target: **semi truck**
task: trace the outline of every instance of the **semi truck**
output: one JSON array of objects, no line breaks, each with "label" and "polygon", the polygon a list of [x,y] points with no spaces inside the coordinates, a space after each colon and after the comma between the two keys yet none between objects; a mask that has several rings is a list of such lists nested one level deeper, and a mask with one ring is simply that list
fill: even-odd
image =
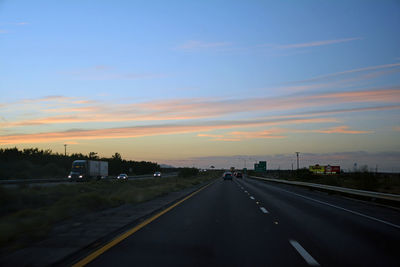
[{"label": "semi truck", "polygon": [[72,164],[72,168],[70,173],[68,177],[70,181],[85,181],[93,179],[99,179],[106,178],[108,175],[108,162],[106,161],[84,160],[75,160]]}]

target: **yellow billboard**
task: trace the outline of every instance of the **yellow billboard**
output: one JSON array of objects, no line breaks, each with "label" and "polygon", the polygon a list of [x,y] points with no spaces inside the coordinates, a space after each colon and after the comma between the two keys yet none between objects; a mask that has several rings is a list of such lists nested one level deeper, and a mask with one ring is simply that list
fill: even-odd
[{"label": "yellow billboard", "polygon": [[314,173],[323,174],[325,171],[325,166],[315,165],[311,166],[309,166],[309,170]]}]

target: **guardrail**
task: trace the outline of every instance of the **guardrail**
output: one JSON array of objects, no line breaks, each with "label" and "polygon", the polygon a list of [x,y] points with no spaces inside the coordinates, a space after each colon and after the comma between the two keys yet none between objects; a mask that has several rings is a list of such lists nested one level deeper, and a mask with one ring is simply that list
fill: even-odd
[{"label": "guardrail", "polygon": [[[0,185],[19,184],[25,184],[44,183],[56,183],[67,182],[70,180],[67,178],[61,178],[55,179],[57,178],[52,178],[50,179],[20,179],[4,180],[0,180]],[[129,176],[128,179],[133,179],[131,180],[138,179],[142,179],[153,178],[153,174],[144,174],[146,175],[141,175]],[[167,173],[163,174],[163,177],[172,177],[177,175],[177,173],[173,172],[175,173]],[[104,179],[113,179],[117,177],[115,176],[108,176],[108,177]]]},{"label": "guardrail", "polygon": [[384,193],[369,191],[354,189],[347,188],[334,186],[319,184],[310,183],[304,182],[292,181],[277,179],[260,177],[252,176],[248,176],[249,178],[262,180],[280,183],[295,185],[306,187],[328,191],[343,193],[349,195],[353,195],[366,198],[375,199],[379,199],[398,203],[396,204],[400,204],[400,195],[396,194],[392,194]]},{"label": "guardrail", "polygon": [[40,183],[50,183],[67,182],[68,180],[68,178],[60,178],[58,179],[23,179],[5,180],[0,180],[0,184],[23,184]]}]

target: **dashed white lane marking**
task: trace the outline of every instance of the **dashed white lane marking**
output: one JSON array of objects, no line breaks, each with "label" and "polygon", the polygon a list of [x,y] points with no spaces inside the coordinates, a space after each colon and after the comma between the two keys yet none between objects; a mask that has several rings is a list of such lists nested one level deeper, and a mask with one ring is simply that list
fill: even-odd
[{"label": "dashed white lane marking", "polygon": [[252,196],[250,196],[250,199],[254,200],[256,199]]},{"label": "dashed white lane marking", "polygon": [[307,199],[318,203],[322,204],[341,210],[346,211],[353,214],[379,222],[394,227],[398,229],[400,229],[400,225],[397,225],[380,219],[367,215],[351,210],[338,206],[322,201],[317,200],[313,198],[308,197],[289,191],[283,189],[279,189],[281,190],[288,193]]},{"label": "dashed white lane marking", "polygon": [[246,193],[248,193],[248,191],[243,191]]},{"label": "dashed white lane marking", "polygon": [[289,240],[290,243],[303,258],[310,266],[320,266],[320,264],[304,249],[297,241],[293,240]]},{"label": "dashed white lane marking", "polygon": [[264,213],[269,213],[264,207],[260,207],[260,210]]}]

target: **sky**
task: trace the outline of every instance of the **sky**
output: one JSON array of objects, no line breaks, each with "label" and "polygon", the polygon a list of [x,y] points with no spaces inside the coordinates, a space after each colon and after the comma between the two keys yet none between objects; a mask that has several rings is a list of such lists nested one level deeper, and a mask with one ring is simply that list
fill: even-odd
[{"label": "sky", "polygon": [[300,167],[316,164],[341,165],[343,169],[354,169],[354,164],[384,171],[400,171],[400,1],[339,0],[331,1],[124,1],[44,1],[0,0],[0,148],[25,148],[36,147],[62,153],[67,143],[67,154],[97,152],[100,156],[109,157],[118,151],[124,159],[153,161],[174,166],[216,167],[227,168],[231,166],[252,168],[254,162],[267,159],[269,168],[289,169],[296,160],[295,152],[300,152]]}]

